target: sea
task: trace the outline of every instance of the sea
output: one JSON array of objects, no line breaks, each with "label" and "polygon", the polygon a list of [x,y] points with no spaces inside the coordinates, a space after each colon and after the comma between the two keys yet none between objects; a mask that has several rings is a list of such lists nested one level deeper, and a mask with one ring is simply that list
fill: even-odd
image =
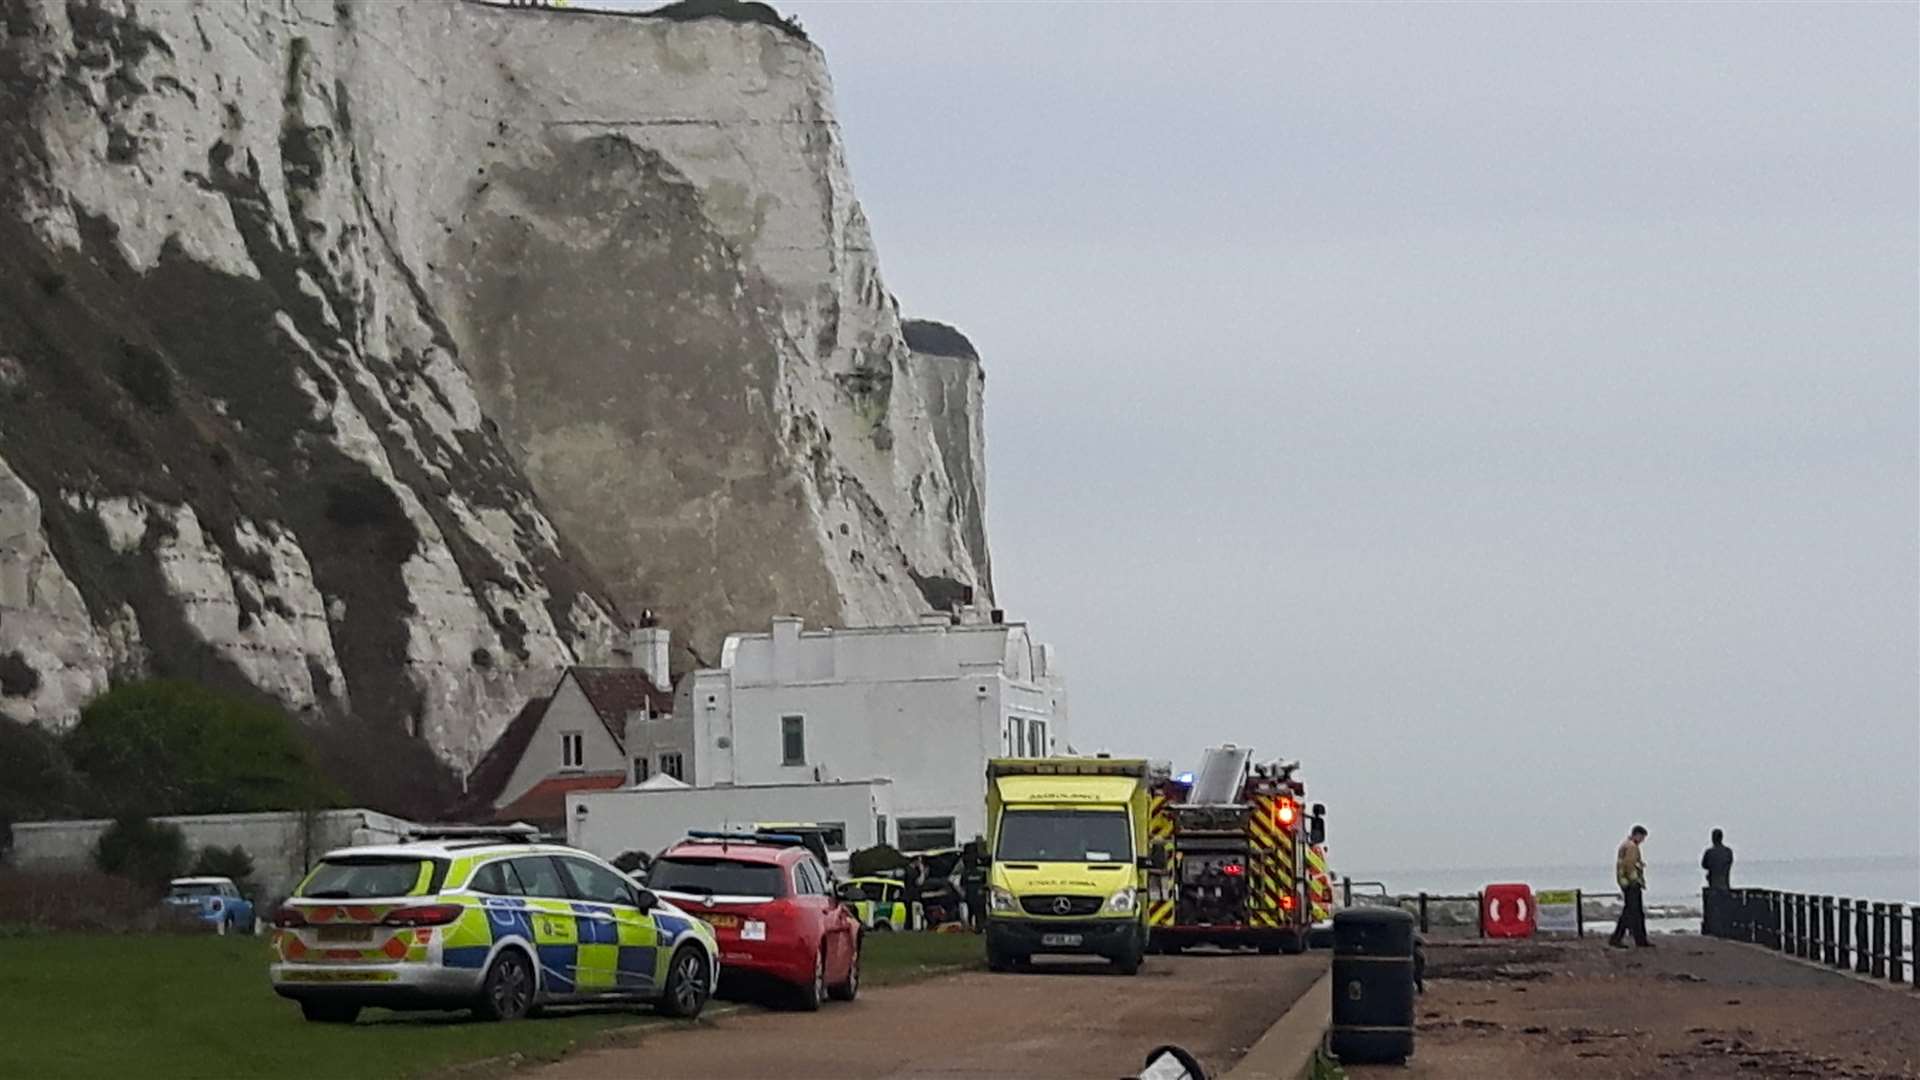
[{"label": "sea", "polygon": [[[1737,852],[1731,880],[1734,887],[1766,888],[1887,902],[1920,903],[1920,855],[1740,860]],[[1492,883],[1525,882],[1535,889],[1581,889],[1600,894],[1615,892],[1611,860],[1583,865],[1547,865],[1376,871],[1338,868],[1339,875],[1357,881],[1383,881],[1389,893],[1471,894]],[[1697,862],[1649,862],[1647,896],[1649,905],[1698,904],[1706,880]]]},{"label": "sea", "polygon": [[[1737,851],[1731,879],[1734,887],[1764,888],[1920,906],[1920,855],[1741,860]],[[1536,891],[1580,889],[1598,897],[1616,894],[1611,861],[1577,866],[1523,866],[1373,871],[1354,869],[1355,893],[1378,891],[1359,883],[1382,882],[1388,894],[1470,895],[1494,883],[1526,883]],[[1650,928],[1658,932],[1698,931],[1704,875],[1697,862],[1648,862],[1646,900]],[[1336,868],[1336,882],[1349,874],[1344,868]]]}]

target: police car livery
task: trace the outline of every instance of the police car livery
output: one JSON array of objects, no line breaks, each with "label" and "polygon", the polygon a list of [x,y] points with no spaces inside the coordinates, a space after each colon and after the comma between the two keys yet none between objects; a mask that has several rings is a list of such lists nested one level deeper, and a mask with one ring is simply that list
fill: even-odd
[{"label": "police car livery", "polygon": [[702,1010],[717,980],[718,960],[712,929],[629,879],[602,860],[575,849],[479,829],[429,840],[328,852],[275,915],[270,976],[276,993],[299,1002],[308,1020],[350,1024],[363,1008],[471,1008],[484,1019],[516,1019],[545,1004],[622,999],[651,1001],[667,1016],[694,1017]]}]

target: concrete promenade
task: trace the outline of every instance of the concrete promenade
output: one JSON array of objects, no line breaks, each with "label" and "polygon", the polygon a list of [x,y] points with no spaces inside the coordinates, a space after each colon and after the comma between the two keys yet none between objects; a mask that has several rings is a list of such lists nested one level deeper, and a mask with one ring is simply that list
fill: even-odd
[{"label": "concrete promenade", "polygon": [[1652,950],[1610,950],[1603,941],[1435,942],[1429,945],[1427,993],[1417,999],[1416,1057],[1405,1067],[1348,1067],[1353,1078],[1393,1077],[1402,1080],[1545,1077],[1604,1080],[1679,1077],[1795,1077],[1867,1080],[1920,1077],[1920,992],[1863,981],[1746,945],[1685,935],[1662,935]]}]

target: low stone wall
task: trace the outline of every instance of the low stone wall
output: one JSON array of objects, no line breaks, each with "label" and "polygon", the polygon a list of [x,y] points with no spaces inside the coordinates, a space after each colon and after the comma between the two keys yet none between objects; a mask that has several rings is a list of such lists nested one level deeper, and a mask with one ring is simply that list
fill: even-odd
[{"label": "low stone wall", "polygon": [[[265,905],[286,896],[321,854],[336,848],[396,841],[413,823],[365,808],[304,812],[295,811],[235,814],[169,816],[155,819],[177,825],[194,851],[209,846],[242,847],[254,861],[254,899]],[[90,870],[95,843],[112,823],[109,818],[15,823],[12,828],[13,841],[12,864],[23,870],[43,869]]]}]

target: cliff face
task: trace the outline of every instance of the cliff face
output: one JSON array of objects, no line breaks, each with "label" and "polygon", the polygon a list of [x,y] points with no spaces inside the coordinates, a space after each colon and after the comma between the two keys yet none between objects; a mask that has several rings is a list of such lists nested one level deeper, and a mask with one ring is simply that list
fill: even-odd
[{"label": "cliff face", "polygon": [[697,655],[711,659],[724,632],[782,612],[853,624],[906,619],[960,583],[990,588],[984,529],[977,359],[910,350],[851,191],[821,54],[775,26],[441,4],[218,0],[195,3],[4,0],[7,40],[0,68],[0,708],[58,726],[117,675],[164,672],[258,687],[322,722],[415,738],[458,767],[474,761],[526,698],[569,662],[606,663],[618,611],[651,607]]}]

